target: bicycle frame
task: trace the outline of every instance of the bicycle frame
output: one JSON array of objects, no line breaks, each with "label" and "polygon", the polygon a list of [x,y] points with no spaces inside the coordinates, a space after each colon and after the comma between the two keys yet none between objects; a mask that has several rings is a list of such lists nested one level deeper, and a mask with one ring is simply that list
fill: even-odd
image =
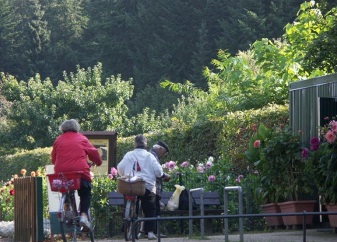
[{"label": "bicycle frame", "polygon": [[[134,222],[135,221],[140,217],[142,217],[142,211],[140,201],[137,196],[124,196],[125,200],[124,222],[124,235],[125,241],[133,240],[132,239],[132,226]],[[139,223],[139,226],[137,227],[136,236],[138,240],[141,236],[141,234],[145,232],[144,229],[144,223]]]},{"label": "bicycle frame", "polygon": [[[63,172],[65,173],[51,174],[49,180],[54,186],[52,191],[57,191],[61,193],[60,204],[58,215],[60,227],[63,242],[67,242],[67,238],[66,234],[72,233],[73,237],[73,242],[77,241],[77,234],[81,233],[84,238],[85,234],[81,232],[85,232],[89,235],[91,242],[94,242],[94,236],[92,227],[87,231],[83,231],[83,228],[80,227],[80,216],[77,204],[75,193],[76,190],[80,189],[81,182],[76,180],[75,179],[73,175],[80,172],[68,172],[70,173]],[[89,210],[88,216],[88,220],[92,223],[91,215]],[[68,180],[68,174],[70,178]],[[77,179],[81,178],[76,178]]]}]

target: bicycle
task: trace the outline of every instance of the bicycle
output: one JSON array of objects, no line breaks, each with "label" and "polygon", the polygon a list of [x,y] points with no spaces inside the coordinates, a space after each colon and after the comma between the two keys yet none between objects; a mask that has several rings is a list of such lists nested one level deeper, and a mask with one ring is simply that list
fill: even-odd
[{"label": "bicycle", "polygon": [[[143,211],[142,213],[141,203],[140,199],[136,196],[132,196],[126,195],[124,197],[125,201],[124,222],[123,227],[124,231],[124,235],[125,241],[133,240],[132,239],[132,227],[134,222],[139,218],[143,217]],[[140,221],[137,225],[135,233],[136,239],[140,239],[145,231],[144,221]]]},{"label": "bicycle", "polygon": [[81,185],[81,171],[75,172],[62,172],[54,174],[48,174],[50,185],[52,191],[60,192],[62,194],[60,200],[60,205],[58,215],[60,227],[63,242],[67,242],[67,238],[66,233],[73,233],[73,242],[77,241],[77,234],[81,234],[83,236],[84,232],[89,236],[91,242],[94,242],[93,224],[93,220],[89,209],[88,219],[91,224],[91,228],[87,231],[83,231],[85,230],[80,225],[80,215],[79,211],[77,207],[77,203],[75,193],[76,190],[80,189]]}]

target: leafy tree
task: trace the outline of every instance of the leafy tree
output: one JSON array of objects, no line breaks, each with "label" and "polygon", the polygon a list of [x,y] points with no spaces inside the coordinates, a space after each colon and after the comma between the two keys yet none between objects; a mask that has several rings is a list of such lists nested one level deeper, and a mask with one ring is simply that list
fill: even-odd
[{"label": "leafy tree", "polygon": [[68,72],[76,70],[76,66],[82,64],[83,55],[85,53],[85,46],[82,47],[83,43],[83,36],[87,27],[88,21],[88,16],[85,15],[84,6],[85,0],[45,0],[46,9],[46,16],[51,34],[50,41],[51,41],[50,48],[50,54],[48,61],[50,64],[49,77],[51,77],[55,85],[62,76],[58,74],[66,71]]},{"label": "leafy tree", "polygon": [[34,76],[36,72],[43,76],[47,76],[50,66],[46,60],[48,59],[50,44],[50,32],[47,22],[44,18],[44,11],[41,5],[38,0],[29,0],[27,7],[32,10],[31,18],[28,22],[27,34],[26,57],[29,61],[28,62],[28,67],[30,71],[30,76]]},{"label": "leafy tree", "polygon": [[6,110],[9,129],[5,137],[18,137],[11,142],[12,147],[33,148],[50,146],[58,134],[58,127],[63,120],[73,118],[77,119],[81,125],[82,130],[94,130],[98,131],[111,130],[115,130],[122,134],[124,129],[124,121],[126,117],[127,108],[124,102],[132,96],[133,88],[130,81],[123,81],[120,76],[116,77],[112,76],[104,81],[101,79],[102,71],[102,66],[100,63],[93,68],[82,69],[78,66],[77,73],[64,73],[65,79],[54,87],[50,79],[41,82],[39,74],[25,82],[23,81],[19,82],[12,76],[1,73],[1,86],[2,94],[8,101],[12,102],[11,108]]},{"label": "leafy tree", "polygon": [[[131,0],[120,1],[100,0],[92,0],[87,2],[86,7],[86,11],[89,17],[88,27],[85,33],[86,45],[85,43],[88,55],[83,58],[85,62],[90,65],[98,60],[104,64],[104,73],[110,73],[112,74],[121,73],[128,78],[134,77],[133,72],[134,63],[130,57],[130,53],[136,48],[131,43],[135,35],[134,31],[142,31],[141,29],[137,30],[138,25],[137,16],[137,1]],[[137,39],[141,43],[142,43],[140,35]]]},{"label": "leafy tree", "polygon": [[268,1],[261,0],[257,1],[253,0],[229,0],[225,6],[228,17],[219,19],[222,29],[222,35],[218,37],[219,47],[224,50],[228,50],[229,53],[236,54],[238,49],[242,51],[248,49],[253,42],[261,38],[279,38],[283,33],[283,28],[286,23],[291,22],[294,18],[299,5],[304,1],[302,0],[290,0]]},{"label": "leafy tree", "polygon": [[17,73],[19,69],[13,68],[13,64],[19,57],[19,53],[18,49],[20,45],[19,38],[19,33],[17,29],[20,22],[18,17],[15,13],[14,6],[12,0],[0,0],[0,54],[1,52],[0,59],[0,71],[7,71],[11,70],[12,72]]},{"label": "leafy tree", "polygon": [[214,108],[214,103],[209,102],[208,97],[208,93],[194,86],[194,84],[188,81],[183,84],[177,83],[173,83],[167,80],[163,82],[162,81],[161,86],[178,93],[182,96],[178,99],[178,103],[173,105],[173,110],[169,117],[166,117],[166,121],[170,126],[168,127],[180,129],[198,122],[202,123],[210,118],[213,112]]},{"label": "leafy tree", "polygon": [[[195,110],[202,110],[203,114],[215,118],[230,112],[238,110],[255,109],[265,106],[270,103],[283,104],[288,103],[289,87],[290,82],[321,75],[327,73],[317,68],[310,73],[306,72],[303,66],[305,54],[307,49],[319,36],[322,31],[332,28],[332,24],[327,24],[319,13],[318,9],[314,9],[312,3],[307,2],[302,4],[297,19],[296,23],[287,25],[283,40],[270,40],[265,38],[254,42],[249,50],[244,52],[240,52],[234,56],[223,50],[218,51],[218,59],[212,60],[213,68],[207,67],[204,73],[208,80],[209,93],[195,92],[197,98],[188,103],[188,107],[183,107],[189,110],[189,114],[199,121],[202,115]],[[165,82],[164,86],[177,90],[189,89],[191,87],[188,83],[181,87],[177,84]],[[203,97],[207,101],[201,102],[197,102],[199,97]],[[179,113],[182,114],[181,109],[176,109]],[[189,121],[193,120],[189,117]]]},{"label": "leafy tree", "polygon": [[197,48],[197,51],[194,51],[192,57],[191,63],[194,71],[190,77],[190,81],[191,79],[196,85],[197,86],[203,88],[204,90],[207,89],[207,81],[203,75],[203,71],[204,67],[208,65],[210,61],[209,59],[211,54],[211,50],[209,44],[210,44],[208,40],[208,31],[206,27],[206,23],[202,21],[199,31],[199,36],[198,40],[196,44]]},{"label": "leafy tree", "polygon": [[130,117],[135,116],[143,111],[144,107],[152,110],[156,110],[157,113],[161,113],[167,110],[172,112],[172,104],[177,103],[177,99],[180,95],[176,93],[169,90],[163,88],[158,85],[154,86],[150,86],[148,85],[141,91],[136,94],[134,99],[130,100],[127,104],[129,108],[128,115]]},{"label": "leafy tree", "polygon": [[[308,47],[304,57],[304,61],[303,68],[310,73],[316,69],[324,70],[324,71],[329,73],[333,73],[337,71],[337,62],[335,56],[337,49],[337,8],[332,8],[323,18],[319,19],[320,21],[315,24],[319,24],[322,31],[316,39],[312,41]],[[314,27],[315,31],[318,27]]]}]

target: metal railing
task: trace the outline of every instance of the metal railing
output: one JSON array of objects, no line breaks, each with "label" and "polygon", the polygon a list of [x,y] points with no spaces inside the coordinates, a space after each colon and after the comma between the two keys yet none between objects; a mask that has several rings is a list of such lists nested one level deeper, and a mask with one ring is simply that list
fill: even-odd
[{"label": "metal railing", "polygon": [[[306,228],[307,222],[306,220],[308,215],[337,215],[337,212],[310,212],[302,211],[304,212],[290,213],[277,213],[245,214],[228,215],[224,215],[190,216],[183,216],[167,217],[163,217],[157,216],[159,217],[145,218],[140,218],[135,221],[132,226],[132,241],[135,242],[136,240],[136,232],[137,224],[142,221],[149,221],[153,220],[157,221],[158,234],[160,234],[160,221],[173,220],[207,219],[211,218],[216,219],[242,218],[255,217],[266,217],[289,216],[303,216],[302,231],[303,229],[303,242],[306,242]],[[228,242],[228,235],[224,234],[224,241]],[[158,237],[158,242],[160,242],[162,238]],[[240,239],[241,242],[243,242],[243,235]]]},{"label": "metal railing", "polygon": [[[239,215],[242,215],[243,213],[243,199],[242,188],[239,186],[231,186],[229,187],[225,187],[224,190],[224,215],[228,215],[228,207],[229,201],[228,196],[229,191],[238,191],[239,210]],[[243,241],[243,219],[241,216],[239,219],[239,227],[240,237],[240,241]],[[228,241],[228,218],[225,218],[225,240]]]},{"label": "metal railing", "polygon": [[[200,216],[204,216],[204,189],[202,188],[195,188],[197,189],[193,189],[189,190],[189,217],[193,217],[192,200],[192,193],[194,192],[201,191],[200,194]],[[191,238],[193,234],[193,219],[189,219],[189,238]],[[204,219],[200,219],[200,223],[201,239],[205,238],[204,237]]]}]

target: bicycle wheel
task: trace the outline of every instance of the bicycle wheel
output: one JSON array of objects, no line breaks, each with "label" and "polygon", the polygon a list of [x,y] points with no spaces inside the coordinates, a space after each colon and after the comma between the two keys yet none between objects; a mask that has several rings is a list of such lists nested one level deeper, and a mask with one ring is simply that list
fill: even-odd
[{"label": "bicycle wheel", "polygon": [[[139,199],[135,200],[127,200],[125,207],[124,228],[124,236],[126,241],[132,240],[132,226],[133,224],[138,218],[143,217],[143,214],[140,201]],[[142,234],[145,234],[144,221],[137,223],[135,233],[136,239],[140,239],[142,236]]]},{"label": "bicycle wheel", "polygon": [[127,200],[125,207],[124,226],[124,235],[125,241],[128,241],[132,239],[132,223],[135,216],[135,206],[136,204],[134,200]]},{"label": "bicycle wheel", "polygon": [[70,228],[73,226],[75,217],[75,213],[71,197],[69,193],[63,193],[62,196],[60,204],[59,216],[60,234],[61,232],[63,242],[67,242],[67,240],[66,235]]},{"label": "bicycle wheel", "polygon": [[94,219],[91,213],[90,209],[89,208],[88,214],[88,218],[90,222],[91,226],[90,230],[87,233],[87,234],[89,237],[91,242],[94,242],[94,227],[95,229]]},{"label": "bicycle wheel", "polygon": [[[140,239],[143,237],[145,237],[146,232],[145,229],[145,223],[146,222],[142,221],[137,224],[136,233],[137,237],[135,238]],[[139,218],[143,218],[144,216],[143,211],[141,205],[141,201],[139,200],[138,199],[136,207],[137,209],[137,217]]]}]

